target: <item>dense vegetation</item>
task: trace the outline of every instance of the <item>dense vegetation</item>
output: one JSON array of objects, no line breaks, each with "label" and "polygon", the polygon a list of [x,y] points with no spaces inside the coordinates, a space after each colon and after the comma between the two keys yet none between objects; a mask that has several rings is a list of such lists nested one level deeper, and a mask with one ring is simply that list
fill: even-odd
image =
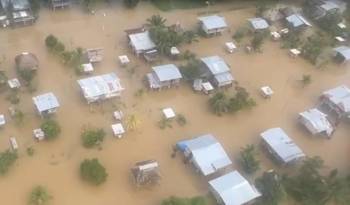
[{"label": "dense vegetation", "polygon": [[95,147],[101,144],[103,141],[106,134],[104,130],[102,129],[88,129],[84,130],[81,136],[83,145],[86,148],[90,148]]},{"label": "dense vegetation", "polygon": [[172,196],[173,197],[169,197],[169,198],[162,201],[161,205],[206,205],[208,204],[206,198],[198,196],[199,197],[187,198],[183,198]]},{"label": "dense vegetation", "polygon": [[81,163],[80,168],[80,174],[83,180],[84,180],[94,185],[99,185],[105,182],[108,175],[106,172],[105,168],[102,166],[98,160],[99,159],[93,158],[95,159],[86,159]]},{"label": "dense vegetation", "polygon": [[2,175],[6,174],[9,170],[10,167],[14,164],[18,157],[17,152],[9,151],[11,150],[7,150],[5,151],[0,153],[0,175]]},{"label": "dense vegetation", "polygon": [[60,125],[55,121],[53,120],[46,120],[41,126],[41,128],[45,134],[45,139],[49,140],[49,141],[54,139],[57,138],[61,131]]},{"label": "dense vegetation", "polygon": [[240,160],[243,170],[248,174],[253,174],[260,169],[260,162],[256,159],[257,153],[257,152],[254,145],[248,145],[240,150]]}]

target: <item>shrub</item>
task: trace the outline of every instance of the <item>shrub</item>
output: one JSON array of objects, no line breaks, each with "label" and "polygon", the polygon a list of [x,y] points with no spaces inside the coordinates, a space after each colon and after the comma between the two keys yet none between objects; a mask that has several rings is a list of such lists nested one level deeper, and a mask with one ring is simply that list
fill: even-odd
[{"label": "shrub", "polygon": [[54,36],[50,34],[50,35],[46,37],[45,42],[45,44],[49,50],[53,51],[53,50],[57,44],[58,43],[58,39]]},{"label": "shrub", "polygon": [[56,121],[52,120],[46,120],[41,126],[41,128],[45,134],[45,138],[50,141],[56,138],[57,138],[61,131],[61,129],[59,125]]},{"label": "shrub", "polygon": [[194,58],[188,60],[185,65],[180,66],[180,70],[182,74],[186,80],[192,81],[200,77],[201,72],[200,69],[201,64],[199,60]]},{"label": "shrub", "polygon": [[206,198],[200,196],[196,197],[188,198],[184,198],[176,197],[172,196],[162,202],[161,205],[207,205],[208,203]]},{"label": "shrub", "polygon": [[52,198],[52,197],[48,192],[46,188],[42,186],[38,186],[34,187],[29,196],[28,204],[31,205],[47,205],[48,203]]},{"label": "shrub", "polygon": [[10,92],[10,94],[5,98],[9,101],[10,101],[11,104],[18,104],[20,101],[20,99],[16,91],[12,92]]},{"label": "shrub", "polygon": [[82,138],[82,142],[84,147],[87,148],[91,148],[100,145],[103,141],[106,134],[104,130],[102,129],[88,129],[84,131],[81,136]]},{"label": "shrub", "polygon": [[187,120],[184,115],[180,114],[178,114],[176,118],[177,123],[181,126],[183,126],[187,124]]},{"label": "shrub", "polygon": [[257,152],[256,154],[255,146],[253,145],[248,145],[240,150],[240,161],[242,165],[243,169],[246,173],[251,174],[255,173],[260,167],[260,163],[256,158]]},{"label": "shrub", "polygon": [[233,97],[229,99],[228,106],[228,110],[233,113],[243,109],[249,109],[255,106],[256,106],[256,102],[252,98],[251,99],[249,94],[244,87],[237,87],[236,90],[236,95]]},{"label": "shrub", "polygon": [[17,109],[15,109],[14,115],[12,117],[15,122],[16,125],[22,125],[24,118],[24,114],[21,110]]},{"label": "shrub", "polygon": [[0,174],[3,175],[7,173],[10,167],[14,164],[18,157],[17,152],[13,152],[9,150],[3,151],[5,152],[0,153]]},{"label": "shrub", "polygon": [[321,54],[324,48],[328,45],[329,45],[329,42],[327,42],[328,39],[323,35],[320,33],[316,34],[315,34],[307,38],[307,40],[304,44],[302,48],[302,54],[305,59],[309,60],[312,64],[316,64],[318,58]]},{"label": "shrub", "polygon": [[86,159],[81,163],[80,168],[80,174],[83,180],[84,180],[94,185],[99,185],[105,182],[108,175],[107,174],[105,169],[96,158],[92,159]]},{"label": "shrub", "polygon": [[0,71],[0,87],[6,86],[7,84],[8,79],[4,71]]},{"label": "shrub", "polygon": [[28,147],[26,150],[26,151],[28,155],[29,156],[33,156],[35,153],[35,151],[33,147]]}]

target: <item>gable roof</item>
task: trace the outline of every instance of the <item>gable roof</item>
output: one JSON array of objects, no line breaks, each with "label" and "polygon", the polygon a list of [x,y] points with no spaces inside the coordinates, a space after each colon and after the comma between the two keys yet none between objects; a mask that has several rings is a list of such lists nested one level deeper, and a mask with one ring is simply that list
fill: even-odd
[{"label": "gable roof", "polygon": [[263,139],[269,146],[278,156],[284,163],[287,163],[296,160],[305,156],[305,155],[301,149],[296,145],[292,139],[290,139],[288,135],[280,128],[271,128],[260,134]]},{"label": "gable roof", "polygon": [[299,14],[293,14],[287,17],[286,18],[287,22],[288,22],[295,28],[300,27],[298,26],[308,25],[306,26],[311,26],[311,25],[304,17]]},{"label": "gable roof", "polygon": [[49,110],[54,109],[59,107],[59,103],[55,95],[51,92],[50,92],[32,98],[37,109],[40,113]]},{"label": "gable roof", "polygon": [[329,11],[335,9],[340,9],[340,7],[335,3],[331,1],[324,1],[324,2],[321,6],[320,4],[320,8],[321,8],[325,11]]},{"label": "gable roof", "polygon": [[225,205],[241,205],[249,202],[253,200],[261,195],[252,184],[251,186],[248,181],[237,171],[234,171],[229,173],[208,182],[213,190],[215,190]]},{"label": "gable roof", "polygon": [[350,60],[350,47],[346,46],[340,46],[333,49],[333,50],[337,52],[339,54],[344,57],[345,60]]},{"label": "gable roof", "polygon": [[267,29],[269,26],[269,25],[265,19],[261,18],[250,18],[252,19],[248,19],[248,20],[254,29],[257,30]]},{"label": "gable roof", "polygon": [[217,56],[209,56],[211,57],[207,57],[201,58],[201,60],[208,68],[211,73],[212,74],[214,75],[223,73],[231,71],[228,65],[226,63],[221,57]]},{"label": "gable roof", "polygon": [[144,31],[144,32],[130,34],[129,37],[131,43],[134,47],[135,49],[139,51],[140,50],[148,50],[155,49],[156,47],[155,43],[152,40],[149,35],[149,33],[148,31]]},{"label": "gable roof", "polygon": [[199,17],[198,20],[201,21],[204,26],[209,30],[213,29],[226,28],[227,26],[225,19],[226,18],[217,15],[213,15],[211,16]]},{"label": "gable roof", "polygon": [[160,81],[167,81],[171,80],[180,79],[182,78],[182,76],[178,68],[178,67],[173,64],[166,64],[168,65],[163,65],[152,67],[152,68],[154,72],[157,76]]},{"label": "gable roof", "polygon": [[226,167],[232,164],[231,160],[229,158],[221,145],[212,134],[207,134],[195,138],[178,142],[176,146],[183,150],[182,151],[191,153],[193,162],[201,172],[202,174],[206,176],[216,172],[218,170]]},{"label": "gable roof", "polygon": [[329,137],[331,135],[333,131],[333,127],[330,123],[327,118],[327,115],[315,108],[313,108],[298,114],[301,116],[302,120],[302,122],[307,129],[313,134],[317,134],[322,132],[326,132]]}]

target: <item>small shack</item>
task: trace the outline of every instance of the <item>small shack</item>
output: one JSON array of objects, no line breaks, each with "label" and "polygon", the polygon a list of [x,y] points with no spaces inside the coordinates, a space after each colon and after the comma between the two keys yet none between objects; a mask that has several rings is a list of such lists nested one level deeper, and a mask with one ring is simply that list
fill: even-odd
[{"label": "small shack", "polygon": [[262,138],[263,144],[269,152],[277,161],[279,163],[283,165],[287,165],[295,163],[299,161],[305,157],[305,155],[303,152],[285,132],[280,128],[271,128],[260,134]]},{"label": "small shack", "polygon": [[37,109],[38,113],[42,116],[44,116],[56,112],[60,105],[55,95],[51,92],[50,92],[34,97],[33,96],[33,101]]},{"label": "small shack", "polygon": [[349,117],[350,115],[350,90],[347,86],[343,85],[334,88],[326,91],[322,93],[321,98],[321,100],[322,104],[326,105],[331,110],[336,112],[339,118],[342,117]]},{"label": "small shack", "polygon": [[55,11],[57,9],[62,9],[67,8],[71,6],[71,0],[50,0],[50,5],[51,9]]},{"label": "small shack", "polygon": [[180,150],[185,155],[185,160],[191,162],[198,171],[205,176],[207,176],[224,169],[231,165],[232,163],[228,156],[221,145],[214,136],[210,134],[206,134],[192,139],[180,141],[176,144],[177,150]]},{"label": "small shack", "polygon": [[252,19],[248,19],[249,22],[251,26],[254,31],[265,31],[269,28],[269,24],[268,23],[265,19],[261,18],[250,18]]},{"label": "small shack", "polygon": [[153,160],[149,160],[145,161],[137,162],[133,168],[131,169],[132,175],[137,186],[142,186],[147,185],[158,184],[161,178],[158,161]]},{"label": "small shack", "polygon": [[208,36],[218,35],[220,34],[228,28],[226,27],[228,27],[224,17],[222,17],[217,15],[213,15],[211,16],[199,17],[198,19],[200,23],[200,27],[204,33]]},{"label": "small shack", "polygon": [[148,61],[153,61],[157,58],[158,54],[157,48],[155,44],[150,37],[150,36],[149,32],[142,28],[143,29],[138,29],[128,30],[126,31],[128,35],[129,44],[131,47],[136,56],[142,56]]},{"label": "small shack", "polygon": [[160,90],[163,88],[169,88],[174,86],[178,86],[182,77],[182,76],[178,68],[178,67],[173,64],[166,64],[168,65],[164,65],[152,67],[153,72],[146,74],[150,90],[151,89]]},{"label": "small shack", "polygon": [[83,93],[83,95],[89,104],[98,101],[120,96],[122,91],[125,89],[121,86],[120,80],[115,73],[109,73],[107,74],[90,77],[78,80],[78,83]]},{"label": "small shack", "polygon": [[286,17],[287,26],[291,29],[298,30],[313,26],[301,15],[299,14],[293,14],[291,15]]},{"label": "small shack", "polygon": [[327,117],[327,115],[315,108],[299,113],[299,122],[313,135],[322,135],[328,137],[330,137],[333,133],[334,129]]},{"label": "small shack", "polygon": [[201,69],[202,69],[202,77],[203,77],[210,81],[214,86],[218,87],[222,87],[231,86],[234,80],[234,79],[231,73],[229,65],[220,57],[218,56],[209,56],[211,57],[207,57],[201,58],[201,60],[203,65]]},{"label": "small shack", "polygon": [[103,59],[104,49],[102,48],[89,48],[91,49],[86,49],[84,52],[84,57],[86,60],[86,62],[91,63],[98,63],[102,61]]},{"label": "small shack", "polygon": [[345,63],[349,61],[350,59],[350,47],[346,46],[341,46],[337,47],[333,49],[335,53],[334,56],[335,61],[339,63]]},{"label": "small shack", "polygon": [[34,54],[27,52],[23,52],[15,57],[15,63],[18,70],[21,71],[27,70],[32,71],[36,71],[39,67],[39,62],[38,58]]},{"label": "small shack", "polygon": [[253,203],[256,199],[260,197],[261,195],[254,185],[249,183],[238,171],[233,171],[210,181],[209,182],[209,188],[211,192],[219,204],[226,205],[240,205],[249,204]]}]

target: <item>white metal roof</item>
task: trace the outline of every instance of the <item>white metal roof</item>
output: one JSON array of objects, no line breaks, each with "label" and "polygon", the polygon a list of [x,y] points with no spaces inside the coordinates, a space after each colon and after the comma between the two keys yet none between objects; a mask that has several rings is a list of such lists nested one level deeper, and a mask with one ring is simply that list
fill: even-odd
[{"label": "white metal roof", "polygon": [[152,67],[152,68],[154,72],[157,76],[160,81],[166,81],[180,79],[182,78],[182,76],[178,68],[178,67],[173,64],[166,64],[168,65],[163,65]]},{"label": "white metal roof", "polygon": [[333,127],[327,118],[327,115],[315,108],[311,109],[310,109],[299,114],[301,118],[301,123],[313,134],[318,134],[324,132],[329,136],[331,135],[333,131]]},{"label": "white metal roof", "polygon": [[156,47],[155,43],[152,40],[149,35],[149,32],[147,31],[139,33],[131,34],[129,36],[131,43],[136,50],[140,51],[144,50],[148,50],[155,49]]},{"label": "white metal roof", "polygon": [[225,19],[226,18],[217,15],[213,15],[211,16],[199,17],[198,20],[202,22],[202,23],[208,30],[215,29],[226,28],[227,26]]},{"label": "white metal roof", "polygon": [[336,3],[329,1],[324,1],[324,4],[323,4],[319,7],[326,11],[329,11],[335,9],[340,9],[340,8]]},{"label": "white metal roof", "polygon": [[323,91],[323,96],[328,98],[326,99],[330,100],[329,101],[336,105],[338,105],[341,103],[345,100],[349,98],[350,98],[350,90],[347,86],[343,85],[342,85],[335,88],[328,90],[324,92]]},{"label": "white metal roof", "polygon": [[59,103],[55,95],[51,92],[50,92],[32,98],[36,107],[40,113],[49,110],[54,109],[59,107]]},{"label": "white metal roof", "polygon": [[209,56],[211,57],[207,57],[201,58],[201,61],[209,68],[210,72],[214,75],[223,73],[231,71],[228,65],[226,63],[221,57],[217,56]]},{"label": "white metal roof", "polygon": [[340,46],[335,48],[334,47],[334,51],[335,51],[344,57],[345,60],[350,60],[350,47],[346,46]]},{"label": "white metal roof", "polygon": [[232,164],[231,160],[229,158],[221,145],[212,134],[207,134],[192,139],[178,142],[186,146],[186,150],[192,153],[193,158],[193,162],[200,170],[202,174],[206,176],[216,172],[218,170]]},{"label": "white metal roof", "polygon": [[301,149],[297,146],[281,128],[271,128],[260,134],[263,139],[269,146],[280,158],[284,163],[287,163],[296,160],[305,156],[305,155]]},{"label": "white metal roof", "polygon": [[267,29],[269,26],[268,22],[265,19],[261,18],[250,18],[252,19],[248,19],[248,20],[252,26],[255,30]]},{"label": "white metal roof", "polygon": [[303,25],[311,26],[311,25],[304,17],[299,14],[293,14],[287,17],[286,18],[286,19],[292,26],[296,28]]},{"label": "white metal roof", "polygon": [[120,83],[120,80],[115,73],[110,73],[108,74],[107,74],[96,76],[86,78],[78,80],[78,84],[79,84],[84,94],[85,98],[94,98],[99,96],[111,94],[117,92],[124,90]]},{"label": "white metal roof", "polygon": [[225,83],[232,82],[234,79],[231,73],[229,72],[224,72],[226,73],[221,73],[214,76],[214,77],[219,84]]},{"label": "white metal roof", "polygon": [[[242,205],[247,203],[262,195],[257,191],[255,187],[248,182],[238,171],[234,171],[229,173],[210,181],[209,182],[211,188],[215,190],[214,196],[220,197],[221,201],[226,205]],[[220,196],[215,196],[218,194]]]}]

